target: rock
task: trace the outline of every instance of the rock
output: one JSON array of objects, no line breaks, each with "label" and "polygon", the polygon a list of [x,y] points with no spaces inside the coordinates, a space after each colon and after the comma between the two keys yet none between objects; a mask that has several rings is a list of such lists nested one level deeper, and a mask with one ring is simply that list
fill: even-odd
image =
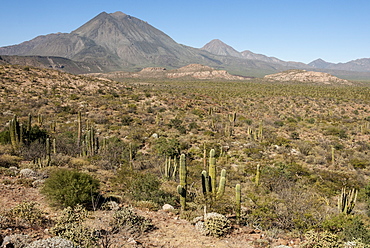
[{"label": "rock", "polygon": [[21,177],[28,178],[33,178],[37,176],[37,173],[34,171],[30,169],[22,169],[19,173]]},{"label": "rock", "polygon": [[46,239],[42,240],[39,240],[35,241],[30,244],[25,247],[27,248],[47,248],[51,247],[56,248],[73,248],[77,247],[71,241],[58,237],[53,237],[51,238]]},{"label": "rock", "polygon": [[151,136],[151,137],[156,139],[160,137],[159,136],[157,133],[153,133]]},{"label": "rock", "polygon": [[2,243],[1,247],[10,248],[17,248],[26,247],[27,245],[30,241],[30,239],[28,235],[14,234],[15,235],[10,235],[5,237]]},{"label": "rock", "polygon": [[43,185],[45,181],[46,180],[41,179],[37,179],[39,180],[34,180],[36,181],[32,182],[32,186],[35,188],[37,188]]},{"label": "rock", "polygon": [[102,209],[107,210],[118,211],[120,208],[119,204],[117,202],[113,201],[109,201],[105,203],[104,203],[102,207]]},{"label": "rock", "polygon": [[164,204],[162,208],[162,210],[168,211],[169,210],[173,210],[174,208],[172,205],[168,204]]},{"label": "rock", "polygon": [[263,78],[275,81],[281,81],[286,82],[290,81],[295,82],[314,83],[331,84],[341,84],[352,85],[352,83],[347,80],[341,79],[327,73],[311,71],[301,70],[290,70],[278,73],[269,75],[267,75]]}]

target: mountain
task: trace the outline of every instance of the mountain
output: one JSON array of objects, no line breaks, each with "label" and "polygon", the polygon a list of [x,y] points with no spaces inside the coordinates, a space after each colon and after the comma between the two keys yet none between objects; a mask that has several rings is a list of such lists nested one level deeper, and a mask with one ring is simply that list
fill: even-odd
[{"label": "mountain", "polygon": [[325,69],[339,70],[350,71],[365,72],[369,72],[370,70],[370,58],[363,58],[361,59],[354,60],[344,63],[336,63],[338,64],[333,63],[329,63],[321,59],[318,59],[308,64],[309,65],[316,68]]},{"label": "mountain", "polygon": [[257,54],[252,52],[248,50],[241,52],[236,51],[235,49],[219,40],[220,39],[214,39],[201,48],[201,49],[213,54],[223,56],[231,56],[237,58],[246,60],[263,62],[268,63],[269,68],[275,68],[277,71],[283,67],[290,68],[295,68],[300,69],[309,67],[306,64],[297,62],[289,62],[283,61],[274,57],[269,57],[261,54]]},{"label": "mountain", "polygon": [[214,64],[216,63],[199,53],[199,52],[177,43],[164,33],[145,22],[134,17],[125,14],[121,12],[117,12],[110,14],[103,12],[77,29],[69,33],[59,33],[39,36],[29,41],[16,45],[0,48],[0,54],[5,55],[19,55],[23,56],[27,55],[50,56],[64,57],[73,60],[102,65],[108,70],[131,69],[155,66],[180,67],[195,62]]},{"label": "mountain", "polygon": [[313,61],[308,64],[308,65],[313,67],[316,68],[320,68],[322,69],[329,68],[334,65],[335,65],[334,63],[330,63],[325,61],[320,58],[318,59]]},{"label": "mountain", "polygon": [[242,54],[240,53],[230,46],[224,43],[220,40],[218,39],[214,39],[201,48],[201,50],[204,50],[209,52],[213,54],[224,56],[231,56],[241,58],[243,58]]},{"label": "mountain", "polygon": [[[236,75],[260,77],[269,74],[290,69],[300,69],[324,71],[330,70],[332,74],[351,77],[358,75],[352,72],[362,71],[361,78],[370,78],[370,59],[362,59],[346,63],[334,64],[319,60],[314,61],[307,65],[299,62],[284,61],[277,58],[254,53],[247,50],[239,52],[230,46],[217,39],[213,40],[200,49],[187,46],[177,43],[169,36],[144,21],[121,12],[109,13],[103,12],[70,33],[56,33],[40,36],[20,44],[0,48],[0,55],[17,56],[27,56],[28,58],[23,60],[18,57],[14,58],[7,57],[8,62],[20,61],[24,64],[41,64],[42,67],[59,69],[74,73],[125,71],[138,71],[147,67],[164,67],[168,69],[176,69],[191,64],[202,64],[220,70],[226,70],[230,73]],[[59,61],[58,63],[50,62],[51,57],[53,61]],[[64,58],[63,63],[60,58]]]}]

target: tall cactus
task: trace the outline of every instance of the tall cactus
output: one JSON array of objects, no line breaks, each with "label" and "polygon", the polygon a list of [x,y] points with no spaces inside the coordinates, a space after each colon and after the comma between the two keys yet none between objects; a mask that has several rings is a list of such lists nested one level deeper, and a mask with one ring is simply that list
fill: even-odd
[{"label": "tall cactus", "polygon": [[51,162],[51,147],[50,140],[48,137],[46,140],[46,166],[50,166]]},{"label": "tall cactus", "polygon": [[20,135],[20,129],[21,127],[19,123],[16,115],[14,115],[13,119],[9,121],[9,127],[10,139],[13,149],[15,150],[19,148],[21,136]]},{"label": "tall cactus", "polygon": [[187,174],[186,163],[185,154],[181,154],[180,158],[179,173],[180,183],[177,187],[177,190],[180,195],[180,199],[181,211],[184,211],[186,208],[186,204],[187,186]]},{"label": "tall cactus", "polygon": [[177,172],[177,161],[175,156],[172,161],[171,157],[167,157],[165,163],[164,167],[164,171],[163,173],[165,178],[168,179],[175,179]]},{"label": "tall cactus", "polygon": [[236,220],[238,224],[239,224],[241,216],[241,188],[240,184],[237,184],[235,188],[235,206]]},{"label": "tall cactus", "polygon": [[221,176],[220,178],[218,190],[216,194],[216,199],[218,199],[222,197],[225,191],[226,177],[226,170],[224,169],[223,168],[221,172]]},{"label": "tall cactus", "polygon": [[208,201],[210,197],[212,200],[216,200],[222,197],[224,193],[225,189],[226,177],[226,170],[222,169],[219,183],[218,190],[217,189],[216,171],[216,167],[215,150],[211,149],[210,153],[209,164],[209,170],[208,174],[206,170],[202,171],[202,184],[203,192],[207,201]]},{"label": "tall cactus", "polygon": [[257,164],[256,172],[255,179],[255,185],[258,186],[259,186],[260,182],[260,164]]},{"label": "tall cactus", "polygon": [[345,186],[342,190],[340,197],[339,195],[338,204],[338,210],[342,213],[346,214],[347,215],[351,213],[354,208],[357,198],[358,190],[356,189],[349,190],[349,192],[347,192]]},{"label": "tall cactus", "polygon": [[79,147],[81,146],[82,136],[82,126],[81,113],[79,110],[77,120],[77,146]]},{"label": "tall cactus", "polygon": [[213,149],[210,150],[209,165],[209,174],[211,185],[211,190],[214,196],[216,193],[216,165],[215,150]]}]

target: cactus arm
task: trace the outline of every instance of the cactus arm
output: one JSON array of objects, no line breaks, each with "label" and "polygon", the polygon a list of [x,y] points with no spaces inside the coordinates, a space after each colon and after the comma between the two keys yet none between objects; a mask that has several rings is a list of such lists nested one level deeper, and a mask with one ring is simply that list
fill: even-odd
[{"label": "cactus arm", "polygon": [[186,208],[186,197],[187,191],[186,193],[187,177],[186,164],[185,155],[183,154],[181,154],[180,158],[179,173],[180,181],[180,185],[177,186],[178,193],[180,194],[180,201],[181,209],[183,212]]},{"label": "cactus arm", "polygon": [[236,205],[235,204],[236,219],[238,224],[239,224],[241,215],[241,188],[240,184],[237,184],[235,188],[236,193],[235,198],[235,203]]}]

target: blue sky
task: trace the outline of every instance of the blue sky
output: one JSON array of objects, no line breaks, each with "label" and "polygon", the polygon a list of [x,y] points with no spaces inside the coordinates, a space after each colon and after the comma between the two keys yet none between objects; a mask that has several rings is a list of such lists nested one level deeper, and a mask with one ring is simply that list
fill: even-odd
[{"label": "blue sky", "polygon": [[366,0],[261,0],[197,1],[189,0],[185,1],[127,0],[88,0],[57,0],[11,1],[1,0],[0,31],[0,46],[17,44],[40,35],[61,32],[71,32],[103,11],[109,13],[120,11],[145,21],[173,38],[176,42],[186,45],[199,48],[213,39],[219,39],[239,51],[247,50],[288,61],[297,61],[307,63],[319,58],[332,63],[345,62],[360,58],[370,58],[370,1]]}]

